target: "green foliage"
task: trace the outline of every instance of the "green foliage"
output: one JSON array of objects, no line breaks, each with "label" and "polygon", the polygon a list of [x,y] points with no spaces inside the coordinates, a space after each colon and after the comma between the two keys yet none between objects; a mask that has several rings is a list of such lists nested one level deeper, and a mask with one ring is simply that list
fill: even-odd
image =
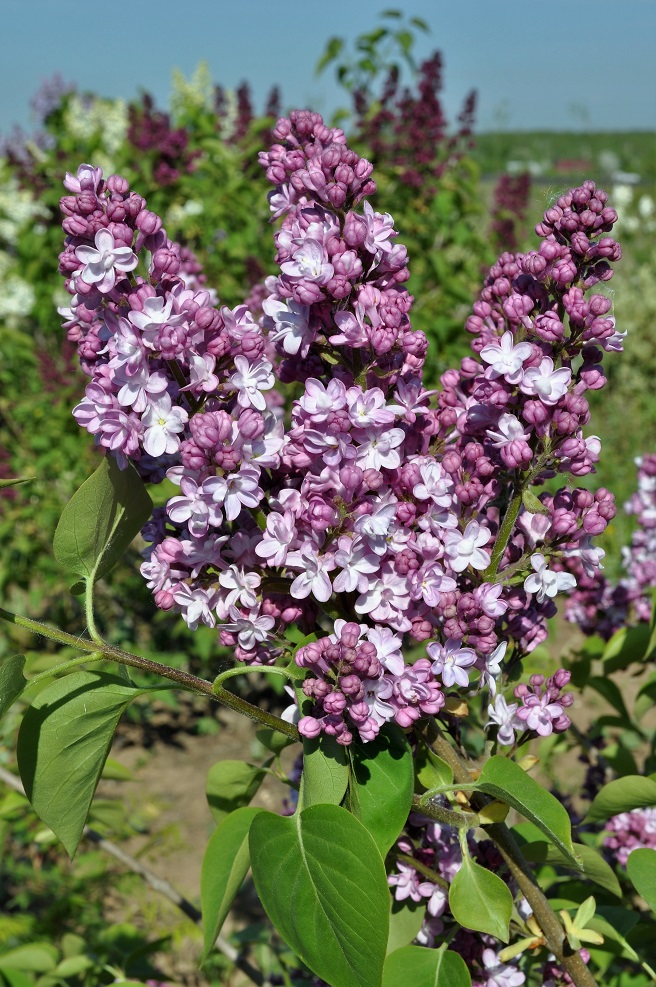
[{"label": "green foliage", "polygon": [[486,762],[477,784],[480,790],[499,799],[515,809],[532,822],[553,842],[560,851],[575,867],[578,863],[571,836],[571,823],[566,810],[558,800],[533,779],[514,762],[502,756],[496,755]]},{"label": "green foliage", "polygon": [[17,755],[22,780],[28,797],[38,815],[60,839],[71,857],[76,853],[96,786],[106,760],[117,723],[128,704],[143,691],[121,678],[98,672],[75,672],[50,684],[38,694],[24,716],[18,740]]},{"label": "green foliage", "polygon": [[151,515],[153,504],[133,464],[121,471],[113,457],[105,457],[91,477],[83,483],[66,506],[55,532],[53,547],[55,558],[69,574],[91,585],[113,568]]},{"label": "green foliage", "polygon": [[456,921],[465,928],[491,935],[503,942],[509,942],[509,929],[513,900],[507,884],[495,874],[473,861],[463,842],[463,861],[449,888],[449,907]]},{"label": "green foliage", "polygon": [[374,839],[382,855],[385,856],[397,839],[407,819],[412,803],[414,776],[412,753],[406,736],[397,728],[382,730],[376,739],[366,744],[354,742],[349,749],[351,768],[349,783],[348,802],[350,810],[365,826]]},{"label": "green foliage", "polygon": [[586,816],[586,822],[597,822],[604,821],[615,815],[638,808],[656,806],[656,780],[638,775],[629,775],[612,781],[605,785],[595,797]]},{"label": "green foliage", "polygon": [[221,823],[224,819],[238,809],[248,805],[258,790],[266,773],[261,767],[241,761],[226,759],[215,763],[209,770],[206,782],[206,796],[213,817],[217,823]]},{"label": "green foliage", "polygon": [[288,819],[266,812],[260,812],[252,822],[249,838],[253,878],[264,908],[283,938],[315,974],[336,987],[380,987],[389,921],[389,895],[383,862],[375,843],[362,824],[342,807],[326,804],[314,804]]},{"label": "green foliage", "polygon": [[396,987],[402,983],[412,983],[414,987],[471,987],[471,978],[464,960],[457,953],[447,950],[445,946],[435,950],[428,950],[413,946],[407,946],[389,955],[385,963],[382,987]]},{"label": "green foliage", "polygon": [[207,846],[203,860],[201,876],[201,895],[204,933],[204,959],[212,949],[250,866],[248,839],[252,821],[261,810],[253,807],[241,807],[230,813],[218,825]]},{"label": "green foliage", "polygon": [[638,848],[630,854],[627,863],[627,870],[630,878],[635,888],[651,909],[656,913],[656,851],[646,848]]}]

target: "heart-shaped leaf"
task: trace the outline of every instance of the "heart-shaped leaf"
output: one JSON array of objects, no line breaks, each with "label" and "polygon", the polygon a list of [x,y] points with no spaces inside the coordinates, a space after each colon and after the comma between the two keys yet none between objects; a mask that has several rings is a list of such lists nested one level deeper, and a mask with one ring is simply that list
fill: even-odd
[{"label": "heart-shaped leaf", "polygon": [[142,480],[132,464],[121,471],[112,456],[106,456],[92,475],[79,488],[65,507],[56,529],[53,544],[54,557],[68,573],[76,578],[94,582],[111,570],[151,515],[153,505]]},{"label": "heart-shaped leaf", "polygon": [[618,814],[638,808],[656,806],[656,781],[639,775],[629,775],[609,782],[596,795],[586,815],[585,822],[602,822]]},{"label": "heart-shaped leaf", "polygon": [[28,681],[23,674],[25,658],[19,655],[15,655],[3,659],[0,665],[0,720],[28,685]]},{"label": "heart-shaped leaf", "polygon": [[485,763],[477,784],[480,790],[495,797],[515,809],[539,828],[559,849],[570,861],[575,868],[581,869],[572,841],[570,819],[564,807],[555,797],[532,778],[516,763],[500,755],[495,755]]},{"label": "heart-shaped leaf", "polygon": [[373,839],[363,825],[346,809],[330,804],[315,804],[287,818],[263,811],[253,820],[249,838],[253,879],[265,910],[287,944],[315,974],[335,987],[380,987],[388,933],[390,898],[383,861]]},{"label": "heart-shaped leaf", "polygon": [[636,890],[654,912],[656,912],[656,850],[648,848],[637,848],[629,854],[627,862],[627,872]]},{"label": "heart-shaped leaf", "polygon": [[299,794],[298,805],[300,810],[315,804],[340,804],[346,791],[349,777],[349,765],[345,747],[337,743],[334,737],[323,734],[313,739],[303,738],[303,769]]},{"label": "heart-shaped leaf", "polygon": [[39,817],[60,839],[70,856],[74,855],[81,837],[95,790],[108,754],[115,729],[122,714],[131,701],[148,690],[136,687],[115,676],[103,673],[83,671],[72,673],[51,683],[39,693],[24,716],[18,737],[17,752],[18,765],[27,796]]},{"label": "heart-shaped leaf", "polygon": [[354,815],[360,819],[374,838],[383,858],[398,837],[408,817],[412,803],[414,783],[413,756],[407,739],[401,730],[387,727],[382,730],[376,739],[366,744],[360,741],[354,742],[349,749],[352,771],[349,783],[349,806]]},{"label": "heart-shaped leaf", "polygon": [[227,759],[215,763],[209,770],[206,781],[206,796],[213,818],[218,823],[235,810],[248,805],[258,790],[266,774],[262,768],[243,761]]},{"label": "heart-shaped leaf", "polygon": [[406,984],[415,987],[471,987],[471,978],[465,962],[461,956],[447,949],[445,945],[437,949],[430,949],[414,946],[407,946],[397,950],[387,957],[384,968],[382,987],[399,987]]},{"label": "heart-shaped leaf", "polygon": [[506,943],[509,939],[509,924],[511,916],[513,899],[509,888],[497,875],[476,863],[465,853],[463,857],[463,863],[450,885],[449,896],[449,907],[456,921],[466,929],[489,934]]},{"label": "heart-shaped leaf", "polygon": [[248,839],[251,823],[261,809],[248,806],[240,808],[226,816],[217,827],[206,848],[201,871],[201,895],[204,938],[203,961],[213,948],[219,933],[250,866]]}]

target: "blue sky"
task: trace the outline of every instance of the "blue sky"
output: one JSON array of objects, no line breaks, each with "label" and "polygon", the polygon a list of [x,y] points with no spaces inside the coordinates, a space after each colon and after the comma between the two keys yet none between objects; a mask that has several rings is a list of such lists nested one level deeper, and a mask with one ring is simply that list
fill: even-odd
[{"label": "blue sky", "polygon": [[[386,1],[331,0],[324,4],[302,0],[189,0],[114,0],[110,3],[82,3],[78,0],[0,0],[3,45],[0,63],[0,134],[6,134],[13,124],[30,125],[29,101],[41,80],[58,71],[68,80],[106,97],[134,97],[142,87],[152,92],[161,106],[167,104],[173,67],[189,75],[202,59],[208,63],[214,79],[229,89],[248,79],[259,107],[272,84],[281,85],[284,107],[309,105],[327,114],[344,101],[329,69],[318,79],[313,70],[329,36],[338,34],[350,40],[377,25]],[[445,62],[445,104],[450,118],[455,114],[469,88],[479,89],[478,129],[564,129],[656,129],[656,2],[650,0],[414,0],[395,4],[407,14],[422,17],[430,24],[431,34],[420,39],[416,53],[423,57],[439,47]]]}]

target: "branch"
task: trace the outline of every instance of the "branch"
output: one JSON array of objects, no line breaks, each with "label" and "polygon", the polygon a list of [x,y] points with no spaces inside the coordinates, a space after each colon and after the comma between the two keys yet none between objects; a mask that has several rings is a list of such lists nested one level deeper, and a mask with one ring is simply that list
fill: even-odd
[{"label": "branch", "polygon": [[[543,933],[549,949],[570,977],[576,987],[598,987],[597,983],[578,953],[573,952],[567,942],[562,926],[537,882],[512,833],[504,823],[485,825],[485,831],[496,844],[524,896],[528,902]],[[443,736],[439,735],[433,742],[436,753],[452,767],[455,780],[464,783],[471,783],[472,779],[467,763]],[[470,800],[475,808],[482,808],[490,799],[481,793],[472,793]],[[421,810],[430,817],[430,805]]]},{"label": "branch", "polygon": [[77,637],[38,621],[15,614],[0,608],[0,618],[61,644],[92,654],[100,654],[106,658],[151,674],[156,674],[169,680],[188,691],[206,696],[227,706],[235,711],[288,736],[294,740],[299,741],[300,737],[296,726],[273,714],[267,712],[226,690],[220,688],[215,691],[212,683],[183,671],[131,653],[104,643],[93,642]]},{"label": "branch", "polygon": [[[124,851],[120,846],[104,837],[89,826],[84,827],[82,837],[95,844],[106,853],[112,856],[132,872],[140,876],[147,885],[170,901],[194,923],[202,928],[202,913],[172,885],[167,880],[160,877],[142,863]],[[271,987],[270,981],[264,978],[263,974],[249,963],[220,933],[215,943],[216,947],[258,987]],[[4,768],[0,766],[0,780],[23,796],[27,797],[20,779]]]}]

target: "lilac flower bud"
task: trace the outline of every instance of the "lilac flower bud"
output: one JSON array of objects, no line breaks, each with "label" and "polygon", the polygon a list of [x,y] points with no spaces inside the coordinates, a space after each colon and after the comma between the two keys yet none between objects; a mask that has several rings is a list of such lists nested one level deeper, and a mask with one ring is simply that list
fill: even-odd
[{"label": "lilac flower bud", "polygon": [[158,233],[162,226],[162,220],[156,214],[144,209],[136,216],[136,226],[144,235],[152,235]]},{"label": "lilac flower bud", "polygon": [[260,437],[264,434],[265,424],[262,414],[252,408],[246,408],[241,411],[238,420],[238,430],[241,435],[248,439],[255,439]]},{"label": "lilac flower bud", "polygon": [[309,739],[315,739],[321,732],[321,722],[314,717],[310,716],[305,716],[300,719],[298,723],[298,728],[300,735],[306,737]]},{"label": "lilac flower bud", "polygon": [[154,254],[152,260],[152,270],[153,276],[161,277],[165,274],[172,275],[177,273],[180,268],[180,260],[178,255],[172,249],[160,248]]},{"label": "lilac flower bud", "polygon": [[112,175],[107,178],[107,187],[110,192],[125,196],[129,189],[129,184],[127,180],[121,176],[117,175]]}]

